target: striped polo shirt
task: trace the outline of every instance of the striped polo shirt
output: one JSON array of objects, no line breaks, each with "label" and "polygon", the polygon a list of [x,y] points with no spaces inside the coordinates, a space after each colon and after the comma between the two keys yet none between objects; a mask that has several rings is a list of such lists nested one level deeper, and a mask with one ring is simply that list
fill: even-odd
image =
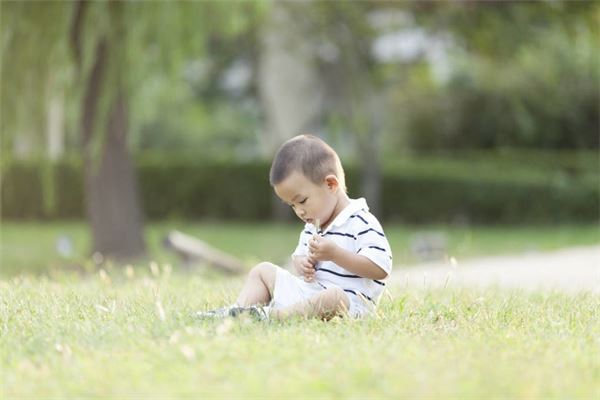
[{"label": "striped polo shirt", "polygon": [[[300,236],[298,245],[292,256],[308,256],[308,243],[312,236],[316,233],[331,240],[339,246],[349,251],[365,256],[390,275],[392,268],[392,253],[388,241],[380,224],[376,217],[369,212],[369,208],[364,198],[350,200],[350,204],[344,208],[325,230],[317,232],[315,226],[311,224],[306,224]],[[363,296],[368,300],[376,304],[385,286],[385,282],[381,280],[375,280],[359,276],[330,261],[322,261],[317,264],[315,277],[317,282],[325,288],[334,285],[357,297]]]}]

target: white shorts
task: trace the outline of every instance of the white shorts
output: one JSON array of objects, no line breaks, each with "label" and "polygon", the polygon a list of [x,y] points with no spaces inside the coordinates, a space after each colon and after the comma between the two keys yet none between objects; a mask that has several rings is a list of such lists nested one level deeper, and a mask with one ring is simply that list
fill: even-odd
[{"label": "white shorts", "polygon": [[[276,279],[274,287],[273,298],[271,302],[271,307],[275,308],[283,308],[301,302],[314,296],[325,289],[325,288],[316,282],[305,282],[302,278],[292,275],[289,271],[277,266],[276,275]],[[350,317],[359,318],[374,312],[374,306],[366,303],[358,297],[348,292],[344,292],[347,296],[350,306],[348,313]]]}]

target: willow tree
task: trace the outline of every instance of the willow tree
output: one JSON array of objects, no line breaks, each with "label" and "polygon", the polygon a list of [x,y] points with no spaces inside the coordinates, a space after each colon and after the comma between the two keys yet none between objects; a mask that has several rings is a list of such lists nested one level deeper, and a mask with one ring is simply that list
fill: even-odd
[{"label": "willow tree", "polygon": [[[70,46],[75,64],[76,78],[83,89],[78,127],[81,137],[81,152],[83,157],[86,210],[93,234],[94,249],[100,253],[121,258],[135,257],[144,253],[142,214],[137,189],[137,182],[130,153],[127,146],[128,122],[127,54],[128,32],[126,2],[111,2],[102,5],[104,9],[96,11],[91,9],[95,4],[80,0],[74,4],[70,33]],[[99,24],[97,28],[90,31],[89,24]],[[89,57],[89,68],[84,65],[85,57]]]},{"label": "willow tree", "polygon": [[232,6],[218,3],[185,3],[91,2],[79,0],[71,2],[0,2],[2,23],[2,81],[9,83],[2,86],[2,115],[10,117],[2,122],[3,137],[10,143],[17,141],[18,132],[31,132],[32,138],[43,123],[47,81],[56,76],[64,77],[63,87],[71,89],[72,126],[78,137],[79,149],[84,168],[85,208],[92,234],[93,250],[106,256],[121,259],[136,257],[144,254],[142,209],[137,187],[137,180],[128,143],[131,132],[131,122],[136,114],[136,97],[146,78],[152,74],[164,74],[178,80],[185,61],[205,56],[208,32],[228,34],[243,29],[249,5]]}]

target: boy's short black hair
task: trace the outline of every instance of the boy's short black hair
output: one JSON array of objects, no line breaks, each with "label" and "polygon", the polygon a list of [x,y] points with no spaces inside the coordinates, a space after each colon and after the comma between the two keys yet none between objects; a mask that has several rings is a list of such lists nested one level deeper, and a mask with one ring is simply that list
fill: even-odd
[{"label": "boy's short black hair", "polygon": [[280,147],[275,156],[270,171],[270,184],[273,186],[279,184],[289,176],[292,172],[296,171],[300,172],[315,184],[321,184],[326,176],[332,174],[336,176],[340,184],[342,190],[346,191],[345,182],[345,177],[341,162],[337,154],[329,145],[319,138],[313,135],[306,134],[292,137]]}]

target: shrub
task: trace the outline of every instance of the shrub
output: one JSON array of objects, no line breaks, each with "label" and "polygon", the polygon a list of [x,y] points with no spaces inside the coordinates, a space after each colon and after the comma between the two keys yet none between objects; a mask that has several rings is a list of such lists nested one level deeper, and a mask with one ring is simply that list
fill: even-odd
[{"label": "shrub", "polygon": [[[484,157],[480,154],[464,154],[458,157],[424,156],[387,165],[383,173],[381,216],[383,220],[397,220],[414,223],[469,221],[475,223],[541,223],[598,221],[600,217],[600,188],[596,157],[579,158],[577,162],[566,156],[550,163],[546,155],[528,156],[521,154],[515,157]],[[179,158],[156,158],[138,157],[137,170],[143,206],[147,218],[154,220],[169,218],[201,218],[263,220],[273,215],[273,194],[268,182],[269,163],[265,162],[236,163],[188,160]],[[30,161],[11,161],[4,164],[1,178],[2,200],[2,217],[13,219],[55,219],[84,218],[83,176],[81,164],[66,160],[52,164]],[[355,166],[349,164],[346,168],[350,195],[357,198],[358,172]],[[53,200],[47,201],[49,195]]]}]

